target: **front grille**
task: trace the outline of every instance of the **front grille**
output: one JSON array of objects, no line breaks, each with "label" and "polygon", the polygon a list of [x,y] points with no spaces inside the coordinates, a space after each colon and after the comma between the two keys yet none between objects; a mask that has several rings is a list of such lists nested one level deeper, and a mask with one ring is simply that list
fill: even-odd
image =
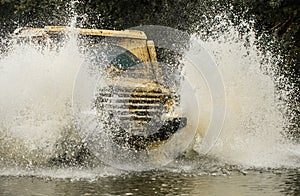
[{"label": "front grille", "polygon": [[114,87],[109,87],[104,89],[100,89],[96,97],[95,105],[100,116],[105,116],[107,121],[111,121],[111,123],[117,123],[123,127],[125,131],[134,134],[143,134],[147,126],[151,123],[155,123],[160,121],[163,114],[167,109],[165,104],[168,100],[172,99],[172,94],[164,93],[159,89],[135,88],[118,88]]}]

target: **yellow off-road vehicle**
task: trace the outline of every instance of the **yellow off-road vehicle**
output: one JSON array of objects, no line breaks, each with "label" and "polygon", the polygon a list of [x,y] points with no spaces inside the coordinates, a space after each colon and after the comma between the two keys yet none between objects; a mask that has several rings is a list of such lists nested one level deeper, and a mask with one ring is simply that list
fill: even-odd
[{"label": "yellow off-road vehicle", "polygon": [[[90,54],[96,56],[100,54],[110,58],[104,69],[107,76],[106,81],[107,85],[98,89],[93,108],[97,108],[99,118],[107,123],[107,128],[111,130],[112,136],[116,144],[135,149],[143,149],[154,148],[167,141],[175,133],[180,129],[186,126],[187,119],[179,115],[176,109],[180,99],[175,90],[162,82],[162,68],[158,65],[154,42],[148,39],[145,33],[141,31],[131,30],[124,30],[120,31],[112,30],[92,29],[74,28],[80,39],[85,40],[89,40],[86,46],[94,48]],[[43,42],[49,39],[55,39],[60,35],[67,33],[68,28],[61,26],[47,26],[43,28],[21,28],[16,30],[14,34],[19,39],[29,39],[35,42]],[[94,50],[99,43],[101,51]],[[100,57],[97,61],[101,61]]]}]

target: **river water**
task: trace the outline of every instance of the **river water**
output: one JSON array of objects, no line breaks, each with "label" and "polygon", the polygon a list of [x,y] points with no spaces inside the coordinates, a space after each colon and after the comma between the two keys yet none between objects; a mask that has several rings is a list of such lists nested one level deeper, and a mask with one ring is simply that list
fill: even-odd
[{"label": "river water", "polygon": [[11,176],[2,175],[0,178],[0,189],[1,195],[299,195],[300,175],[300,170],[294,170],[282,169],[274,170],[255,170],[233,171],[220,172],[221,168],[217,168],[215,172],[210,173],[206,173],[202,170],[189,172],[183,171],[180,172],[169,169],[165,170],[158,170],[143,172],[127,172],[105,171],[99,176],[99,170],[95,169],[94,170],[69,168],[70,169],[44,170],[41,175],[37,175],[37,171],[30,174],[16,176],[17,173],[23,173],[18,171]]},{"label": "river water", "polygon": [[[65,154],[76,154],[77,146],[72,144],[79,139],[69,134],[72,129],[72,113],[70,101],[72,97],[73,83],[76,78],[76,73],[82,62],[82,56],[78,47],[76,39],[70,39],[64,42],[59,50],[41,50],[32,45],[11,43],[10,48],[7,53],[2,55],[0,61],[0,157],[0,195],[7,195],[287,195],[300,195],[300,145],[289,138],[285,133],[289,121],[281,112],[285,106],[279,100],[273,75],[276,68],[276,60],[262,64],[262,59],[272,58],[255,47],[255,33],[251,32],[245,36],[250,42],[250,46],[245,46],[245,37],[241,37],[235,29],[232,28],[217,39],[208,39],[202,43],[218,66],[225,87],[226,97],[226,114],[222,131],[214,147],[206,154],[202,154],[201,140],[197,134],[186,153],[171,162],[156,169],[147,168],[143,171],[136,171],[132,168],[128,171],[108,166],[94,160],[87,160],[86,164],[73,163],[71,158],[62,164],[53,161],[63,150]],[[58,145],[67,143],[65,137],[70,135],[72,142],[62,148]],[[209,115],[210,111],[202,110],[201,116]],[[287,92],[280,92],[282,97]],[[197,81],[195,77],[191,81]]]}]

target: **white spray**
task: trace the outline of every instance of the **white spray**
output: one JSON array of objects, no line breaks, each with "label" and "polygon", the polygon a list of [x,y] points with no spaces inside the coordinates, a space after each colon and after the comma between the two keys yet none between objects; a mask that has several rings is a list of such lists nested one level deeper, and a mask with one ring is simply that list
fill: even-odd
[{"label": "white spray", "polygon": [[[1,160],[12,160],[16,162],[33,162],[42,163],[54,155],[54,145],[61,136],[62,131],[71,124],[72,116],[70,115],[72,111],[71,104],[73,84],[78,69],[82,61],[82,57],[77,46],[76,38],[71,39],[58,51],[46,50],[39,50],[35,47],[27,44],[14,46],[6,56],[0,59],[0,152]],[[282,136],[285,124],[282,115],[278,110],[274,93],[276,92],[272,80],[269,76],[262,74],[260,61],[263,56],[256,48],[245,48],[244,41],[239,39],[236,31],[232,27],[232,30],[219,39],[205,42],[205,47],[212,55],[219,67],[223,77],[226,90],[226,105],[227,109],[225,123],[220,137],[217,143],[210,153],[216,157],[228,163],[254,167],[299,167],[299,145],[293,145]],[[200,152],[201,144],[195,143],[194,149]],[[249,36],[254,38],[253,34]]]},{"label": "white spray", "polygon": [[[300,166],[300,145],[294,144],[284,137],[285,132],[285,128],[288,122],[284,121],[283,115],[279,110],[278,105],[280,105],[276,95],[276,90],[273,79],[269,76],[274,73],[263,74],[262,67],[266,66],[269,71],[275,68],[276,64],[261,64],[262,58],[269,58],[262,55],[255,45],[255,33],[251,32],[243,37],[242,38],[232,26],[231,30],[224,34],[217,40],[208,40],[205,44],[205,48],[210,52],[218,66],[223,77],[226,93],[226,113],[224,125],[219,139],[217,143],[210,153],[212,155],[227,163],[232,164],[241,165],[245,167],[264,167],[276,168],[280,167],[293,168]],[[245,47],[245,37],[246,36],[250,37],[250,47]],[[200,151],[201,147],[201,143],[196,143],[194,147],[195,151]]]},{"label": "white spray", "polygon": [[12,50],[4,57],[0,61],[0,127],[1,136],[0,145],[0,154],[2,160],[10,159],[17,162],[34,162],[41,163],[47,161],[48,157],[53,156],[53,151],[56,140],[60,137],[61,131],[70,125],[71,115],[71,104],[73,83],[81,61],[81,57],[77,47],[76,38],[72,38],[58,51],[45,47],[42,51],[32,44],[16,44]]}]

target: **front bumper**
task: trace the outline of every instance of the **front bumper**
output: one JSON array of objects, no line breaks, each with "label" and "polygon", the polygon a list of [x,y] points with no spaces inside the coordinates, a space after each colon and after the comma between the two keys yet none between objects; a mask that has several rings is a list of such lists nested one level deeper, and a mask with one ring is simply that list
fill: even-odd
[{"label": "front bumper", "polygon": [[152,135],[151,133],[144,135],[135,135],[131,134],[124,130],[119,130],[119,133],[115,133],[114,136],[114,140],[120,145],[139,150],[142,149],[146,149],[151,146],[155,146],[162,143],[166,141],[170,138],[179,130],[183,128],[187,125],[187,118],[185,117],[179,117],[175,118],[172,118],[165,120],[158,130],[153,131]]}]

